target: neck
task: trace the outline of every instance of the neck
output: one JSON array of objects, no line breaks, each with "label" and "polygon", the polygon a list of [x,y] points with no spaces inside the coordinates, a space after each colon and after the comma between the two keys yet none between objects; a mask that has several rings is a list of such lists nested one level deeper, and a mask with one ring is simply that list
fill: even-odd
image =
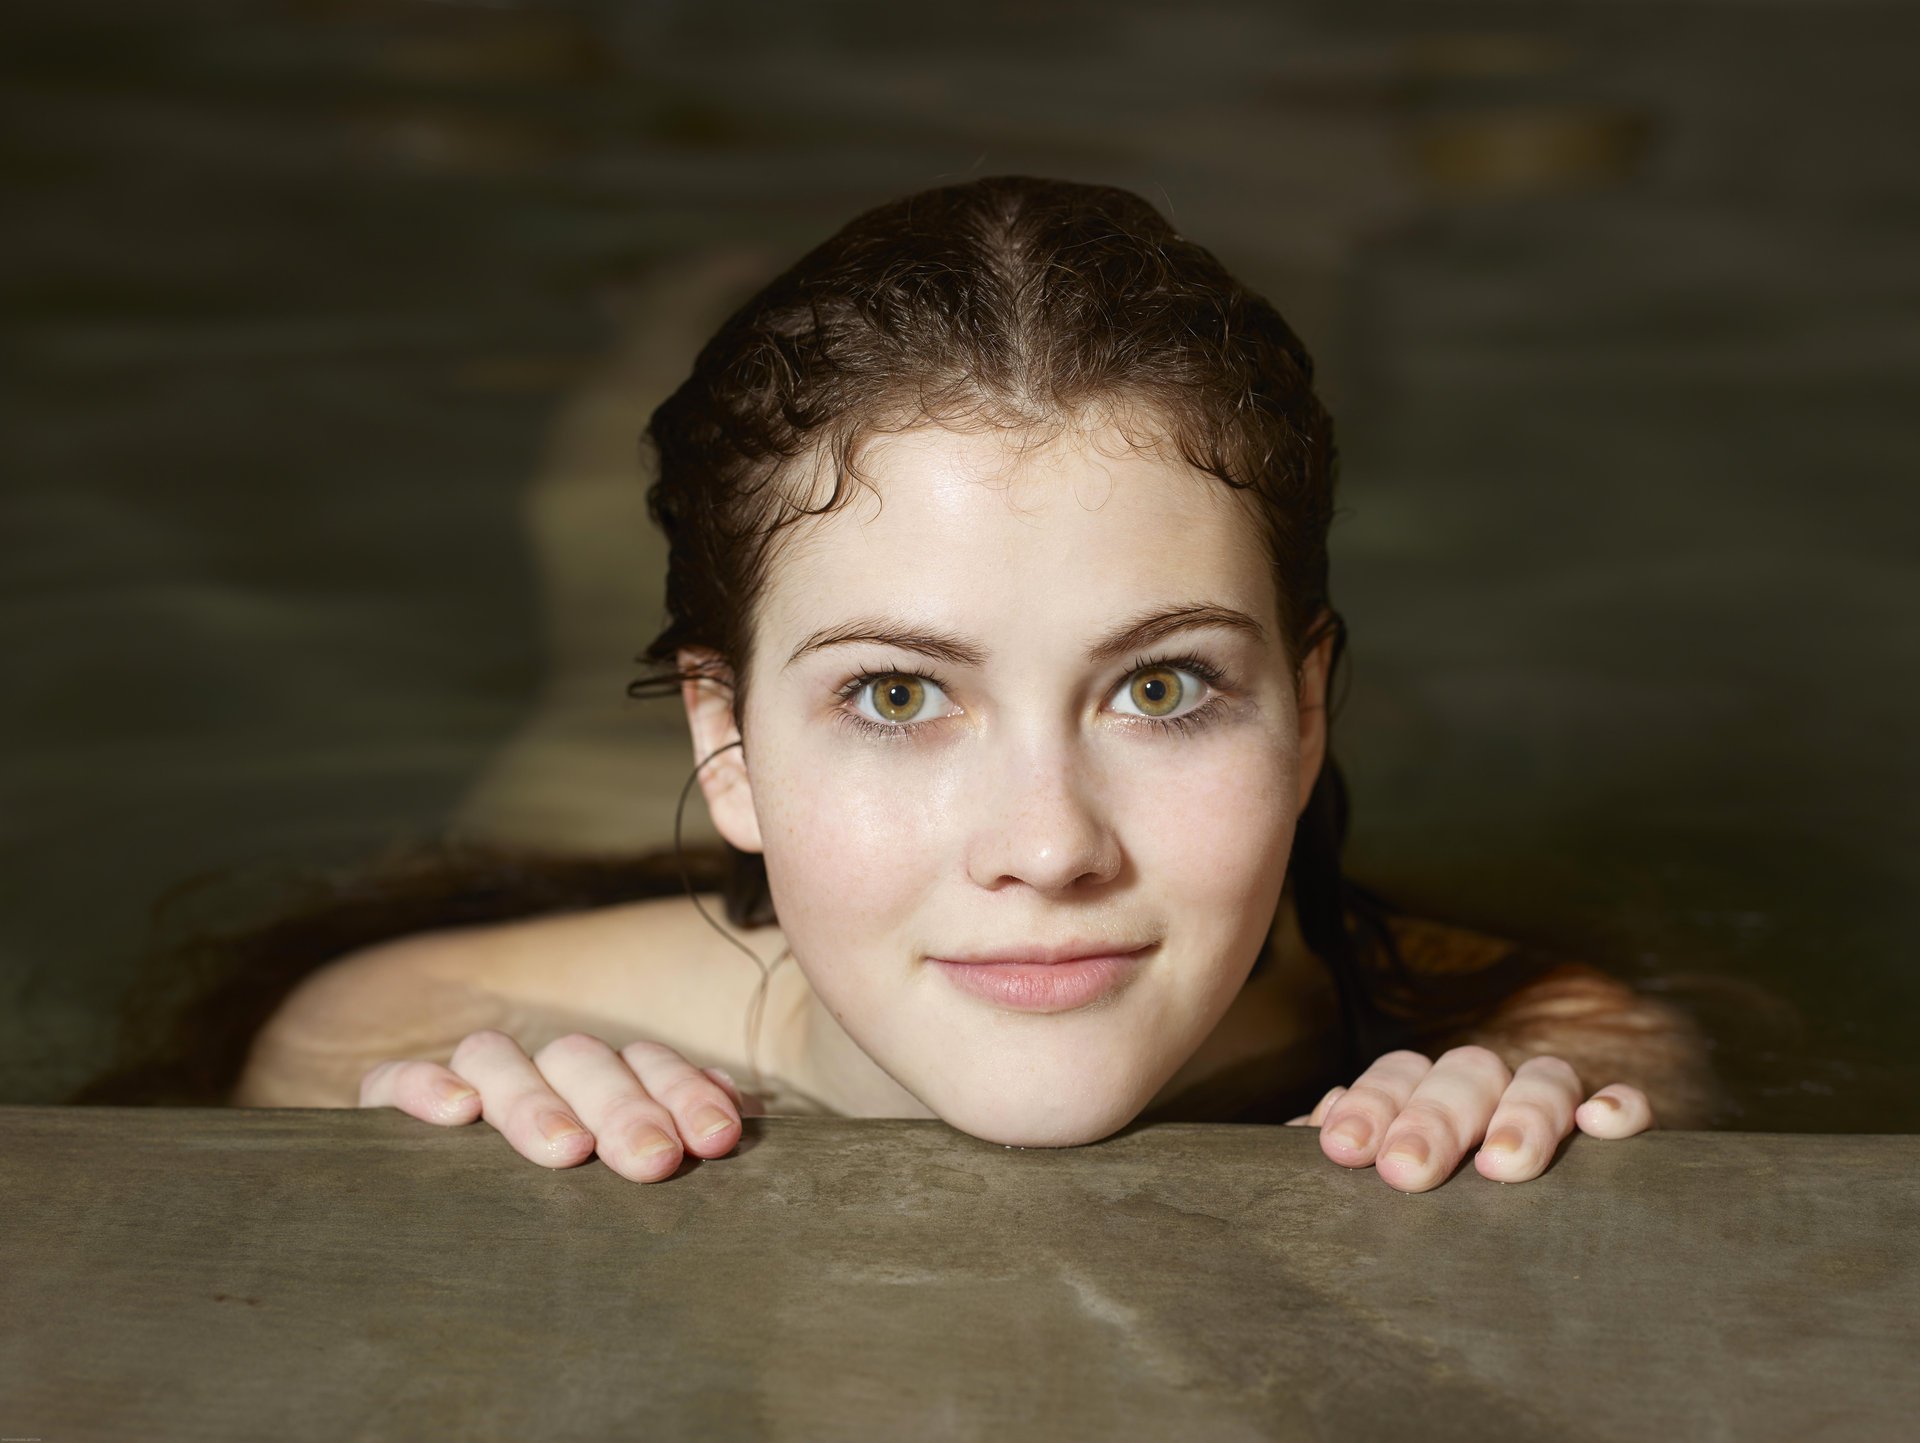
[{"label": "neck", "polygon": [[[794,1059],[797,1073],[808,1093],[842,1116],[928,1119],[938,1116],[891,1076],[853,1039],[809,985],[793,1014]],[[803,987],[805,978],[796,965],[793,970]]]},{"label": "neck", "polygon": [[1299,928],[1291,894],[1283,896],[1267,942],[1265,968],[1246,983],[1209,1037],[1157,1093],[1140,1115],[1147,1120],[1178,1120],[1182,1099],[1224,1073],[1256,1063],[1272,1064],[1262,1072],[1304,1083],[1320,1075],[1331,1060],[1328,1051],[1339,1036],[1339,999],[1324,964],[1307,946]]}]

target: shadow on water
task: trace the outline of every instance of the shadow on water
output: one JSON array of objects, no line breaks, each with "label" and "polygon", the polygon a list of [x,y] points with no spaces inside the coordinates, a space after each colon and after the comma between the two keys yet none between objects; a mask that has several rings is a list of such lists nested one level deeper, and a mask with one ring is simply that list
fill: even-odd
[{"label": "shadow on water", "polygon": [[1287,314],[1318,356],[1345,452],[1334,586],[1354,632],[1352,689],[1336,735],[1356,793],[1355,872],[1418,909],[1584,954],[1714,1020],[1743,1129],[1908,1132],[1920,1118],[1903,1025],[1914,1013],[1916,626],[1911,378],[1916,352],[1914,98],[1902,65],[1920,22],[1888,8],[1779,5],[1668,11],[1658,25],[1598,3],[1490,21],[1411,6],[993,8],[960,34],[887,6],[428,6],[360,0],[148,10],[77,0],[14,9],[5,50],[8,340],[0,432],[10,704],[5,711],[5,1100],[50,1100],[96,1069],[155,895],[197,871],[345,861],[452,821],[506,838],[647,847],[668,837],[685,747],[672,711],[623,701],[630,658],[657,624],[660,547],[645,525],[633,438],[708,330],[751,285],[869,202],[948,178],[1020,170],[1112,181],[1156,198]]}]

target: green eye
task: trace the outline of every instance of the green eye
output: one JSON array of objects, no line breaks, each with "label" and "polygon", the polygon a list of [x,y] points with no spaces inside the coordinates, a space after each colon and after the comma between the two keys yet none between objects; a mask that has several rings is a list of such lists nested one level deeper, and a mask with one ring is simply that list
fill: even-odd
[{"label": "green eye", "polygon": [[925,700],[925,687],[916,677],[895,673],[874,679],[873,692],[876,712],[888,722],[909,722],[920,709]]},{"label": "green eye", "polygon": [[1146,716],[1153,717],[1167,716],[1178,707],[1184,696],[1184,687],[1178,672],[1171,667],[1157,666],[1136,674],[1130,685],[1130,695]]}]

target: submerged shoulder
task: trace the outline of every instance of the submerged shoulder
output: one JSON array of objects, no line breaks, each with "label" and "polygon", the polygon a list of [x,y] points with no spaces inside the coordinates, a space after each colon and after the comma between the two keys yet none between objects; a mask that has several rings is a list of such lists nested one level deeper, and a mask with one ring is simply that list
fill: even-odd
[{"label": "submerged shoulder", "polygon": [[1522,963],[1521,982],[1497,997],[1472,1023],[1434,1042],[1433,1053],[1461,1043],[1489,1047],[1513,1068],[1530,1057],[1552,1055],[1571,1063],[1589,1093],[1614,1082],[1632,1083],[1647,1093],[1660,1126],[1695,1129],[1710,1126],[1722,1103],[1719,1084],[1710,1063],[1711,1043],[1695,1019],[1685,1011],[1588,962],[1542,952],[1520,941],[1429,919],[1394,916],[1388,923],[1408,971],[1425,976],[1466,975]]}]

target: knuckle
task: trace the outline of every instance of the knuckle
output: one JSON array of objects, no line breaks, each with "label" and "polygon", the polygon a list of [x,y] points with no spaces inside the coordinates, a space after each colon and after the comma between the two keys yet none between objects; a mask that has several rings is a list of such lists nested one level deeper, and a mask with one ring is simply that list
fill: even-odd
[{"label": "knuckle", "polygon": [[1381,1114],[1390,1118],[1400,1107],[1394,1095],[1379,1085],[1367,1082],[1356,1082],[1338,1101],[1343,1110],[1349,1105],[1364,1112]]},{"label": "knuckle", "polygon": [[536,1064],[541,1058],[558,1057],[587,1058],[612,1051],[606,1042],[590,1034],[574,1031],[553,1039],[541,1047],[535,1055]]},{"label": "knuckle", "polygon": [[1450,1049],[1442,1055],[1441,1061],[1450,1061],[1457,1065],[1465,1064],[1487,1074],[1505,1077],[1511,1076],[1504,1060],[1490,1048],[1479,1044],[1464,1044]]},{"label": "knuckle", "polygon": [[457,1059],[464,1056],[495,1054],[503,1049],[517,1049],[518,1045],[510,1035],[497,1029],[488,1028],[477,1030],[466,1035],[455,1047],[453,1057]]},{"label": "knuckle", "polygon": [[637,1068],[643,1064],[650,1065],[669,1060],[684,1061],[677,1051],[663,1043],[647,1039],[636,1039],[625,1044],[619,1051],[622,1058]]},{"label": "knuckle", "polygon": [[1581,1083],[1575,1068],[1563,1058],[1550,1055],[1538,1055],[1524,1060],[1515,1071],[1516,1078],[1522,1075],[1539,1075],[1545,1079],[1571,1086],[1577,1089]]},{"label": "knuckle", "polygon": [[1423,1073],[1432,1066],[1432,1061],[1424,1054],[1411,1049],[1401,1048],[1382,1054],[1375,1062],[1374,1067],[1385,1066],[1396,1074],[1409,1071]]}]

